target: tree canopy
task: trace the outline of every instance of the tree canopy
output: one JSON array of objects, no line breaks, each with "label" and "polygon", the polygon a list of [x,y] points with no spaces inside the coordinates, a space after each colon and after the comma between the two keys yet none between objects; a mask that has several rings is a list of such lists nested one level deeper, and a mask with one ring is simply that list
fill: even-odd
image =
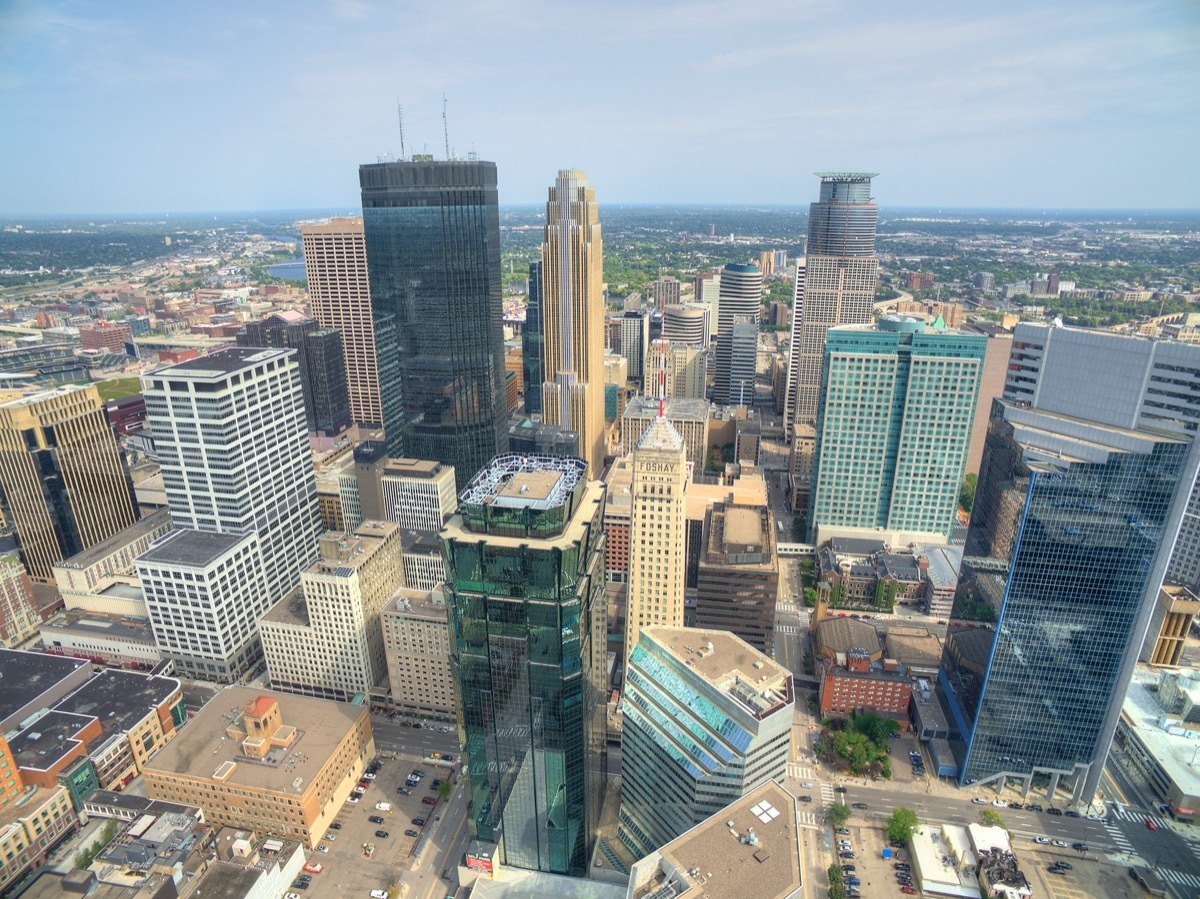
[{"label": "tree canopy", "polygon": [[907,843],[919,827],[919,820],[914,810],[898,806],[885,821],[889,839]]}]

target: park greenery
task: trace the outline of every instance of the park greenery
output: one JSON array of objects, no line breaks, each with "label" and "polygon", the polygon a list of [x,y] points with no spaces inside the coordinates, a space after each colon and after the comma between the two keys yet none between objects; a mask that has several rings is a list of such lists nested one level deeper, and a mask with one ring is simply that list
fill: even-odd
[{"label": "park greenery", "polygon": [[85,869],[89,867],[93,861],[115,836],[117,832],[117,821],[109,820],[101,830],[96,841],[78,853],[74,860],[75,867]]},{"label": "park greenery", "polygon": [[830,899],[846,899],[847,894],[845,887],[843,873],[840,867],[836,864],[831,864],[827,872],[829,883],[829,895]]},{"label": "park greenery", "polygon": [[869,712],[859,712],[847,719],[826,719],[822,721],[824,731],[814,749],[829,766],[860,776],[891,778],[888,737],[900,727],[896,722]]},{"label": "park greenery", "polygon": [[977,486],[978,476],[976,473],[970,472],[965,475],[960,489],[959,500],[959,504],[968,515],[972,513],[974,499]]},{"label": "park greenery", "polygon": [[956,593],[951,613],[951,617],[956,620],[973,622],[990,623],[995,621],[995,613],[990,604],[961,585]]},{"label": "park greenery", "polygon": [[897,807],[888,817],[885,821],[885,826],[890,840],[898,841],[907,844],[916,832],[919,826],[919,822],[916,812],[909,808]]}]

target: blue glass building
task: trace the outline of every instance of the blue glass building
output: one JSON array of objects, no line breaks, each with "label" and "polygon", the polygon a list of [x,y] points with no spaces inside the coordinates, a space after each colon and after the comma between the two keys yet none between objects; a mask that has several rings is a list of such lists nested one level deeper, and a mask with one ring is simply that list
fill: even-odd
[{"label": "blue glass building", "polygon": [[1003,400],[993,406],[955,606],[946,641],[939,680],[948,707],[960,784],[1021,780],[1026,790],[1045,784],[1052,800],[1063,778],[1075,801],[1092,801],[1196,471],[1197,456],[1187,436],[1092,422]]},{"label": "blue glass building", "polygon": [[544,364],[544,331],[542,321],[542,262],[530,263],[527,287],[526,319],[522,332],[522,354],[525,412],[529,415],[540,415],[542,411],[542,385],[545,377]]},{"label": "blue glass building", "polygon": [[364,229],[387,455],[435,460],[454,465],[461,486],[507,445],[497,180],[494,162],[416,160],[360,165]]},{"label": "blue glass building", "polygon": [[459,512],[441,533],[448,574],[446,593],[458,697],[471,834],[478,840],[501,844],[500,861],[514,867],[580,876],[586,873],[597,830],[604,787],[604,749],[606,742],[606,597],[604,581],[603,483],[586,480],[587,465],[581,459],[512,454],[497,457],[476,476],[461,495]]}]

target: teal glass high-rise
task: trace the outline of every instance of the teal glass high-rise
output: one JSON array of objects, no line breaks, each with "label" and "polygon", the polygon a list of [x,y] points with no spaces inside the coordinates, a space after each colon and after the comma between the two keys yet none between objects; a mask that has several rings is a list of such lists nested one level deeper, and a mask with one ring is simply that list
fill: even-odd
[{"label": "teal glass high-rise", "polygon": [[1026,791],[1044,786],[1051,800],[1062,785],[1076,802],[1090,803],[1095,793],[1128,686],[1196,474],[1197,448],[1187,436],[1156,430],[1122,428],[1006,401],[994,402],[955,604],[938,679],[952,722],[952,743],[961,784],[1021,781]]},{"label": "teal glass high-rise", "polygon": [[387,454],[440,461],[454,466],[459,485],[466,484],[494,455],[507,449],[497,176],[494,162],[414,160],[360,165],[364,230]]},{"label": "teal glass high-rise", "polygon": [[501,862],[515,867],[578,876],[585,875],[596,834],[604,786],[606,631],[607,608],[604,584],[603,483],[586,479],[586,464],[581,459],[511,454],[495,457],[460,494],[460,510],[441,533],[448,574],[446,589],[457,685],[471,834],[480,840],[502,844]]}]

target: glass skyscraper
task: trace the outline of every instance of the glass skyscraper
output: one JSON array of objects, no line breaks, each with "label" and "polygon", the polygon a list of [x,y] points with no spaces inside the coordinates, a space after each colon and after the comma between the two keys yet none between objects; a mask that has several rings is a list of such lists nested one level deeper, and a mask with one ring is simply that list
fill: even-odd
[{"label": "glass skyscraper", "polygon": [[1197,457],[1187,436],[1099,423],[1006,401],[994,402],[955,605],[943,655],[940,682],[950,713],[959,780],[964,784],[1020,779],[1028,790],[1036,779],[1047,784],[1051,798],[1064,777],[1075,801],[1091,802],[1196,471]]},{"label": "glass skyscraper", "polygon": [[542,382],[544,378],[544,361],[542,311],[542,262],[530,262],[527,290],[526,318],[522,333],[522,356],[525,412],[529,415],[540,415],[542,411]]},{"label": "glass skyscraper", "polygon": [[507,444],[497,184],[494,162],[416,160],[360,165],[364,229],[387,455],[437,460],[455,466],[459,484],[464,484]]},{"label": "glass skyscraper", "polygon": [[604,786],[606,614],[604,575],[604,484],[586,479],[586,464],[578,458],[500,455],[478,473],[461,495],[459,512],[441,533],[448,574],[446,588],[456,675],[471,832],[479,840],[502,844],[501,862],[520,868],[580,876],[586,873],[598,823]]},{"label": "glass skyscraper", "polygon": [[880,537],[893,545],[948,539],[955,519],[986,347],[986,337],[924,324],[918,319],[890,316],[873,325],[836,327],[826,333],[813,488],[809,520],[814,539],[821,543],[834,536]]}]

